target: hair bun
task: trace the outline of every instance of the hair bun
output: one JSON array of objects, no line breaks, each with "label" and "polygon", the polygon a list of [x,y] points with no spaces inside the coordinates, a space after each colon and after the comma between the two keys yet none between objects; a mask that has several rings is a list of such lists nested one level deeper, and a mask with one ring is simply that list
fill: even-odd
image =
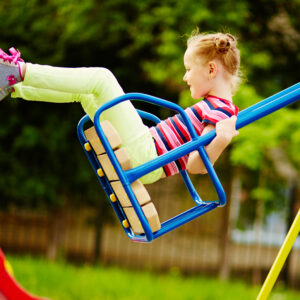
[{"label": "hair bun", "polygon": [[228,51],[232,45],[233,44],[235,44],[235,38],[230,34],[223,34],[215,38],[215,46],[217,53],[224,53],[224,54],[228,52]]}]

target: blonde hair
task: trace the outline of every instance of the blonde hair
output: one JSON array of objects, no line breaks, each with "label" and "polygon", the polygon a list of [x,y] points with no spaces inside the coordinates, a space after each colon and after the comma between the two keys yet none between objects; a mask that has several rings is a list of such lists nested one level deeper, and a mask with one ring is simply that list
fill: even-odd
[{"label": "blonde hair", "polygon": [[231,84],[232,92],[234,93],[237,91],[238,87],[242,80],[241,78],[240,65],[240,52],[237,46],[237,39],[232,35],[228,33],[214,33],[210,34],[204,33],[200,33],[198,29],[196,29],[187,40],[187,45],[188,47],[192,46],[195,47],[195,55],[203,61],[204,59],[204,63],[208,62],[214,59],[218,59],[222,64],[225,69],[231,77]]}]

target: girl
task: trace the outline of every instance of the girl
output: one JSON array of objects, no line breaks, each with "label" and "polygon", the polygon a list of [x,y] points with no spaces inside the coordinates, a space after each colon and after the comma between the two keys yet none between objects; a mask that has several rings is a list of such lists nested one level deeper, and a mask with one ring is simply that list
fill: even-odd
[{"label": "girl", "polygon": [[[186,71],[183,79],[190,88],[192,99],[198,99],[204,97],[204,99],[186,110],[198,134],[203,135],[216,127],[216,136],[206,149],[211,162],[215,162],[234,136],[238,134],[235,128],[236,118],[239,109],[232,103],[232,96],[237,86],[240,61],[239,51],[236,45],[236,39],[232,35],[219,33],[211,34],[203,34],[195,33],[188,39],[186,51],[184,55],[184,64]],[[20,57],[20,53],[13,48],[10,48],[11,56],[0,50],[0,94],[1,100],[12,92],[12,97],[28,100],[56,102],[80,102],[84,110],[92,120],[97,109],[104,103],[124,93],[113,74],[105,68],[63,68],[25,63]],[[109,120],[118,132],[122,140],[122,147],[126,147],[134,168],[190,140],[191,138],[180,116],[176,115],[149,129],[144,124],[130,101],[126,101],[117,105],[103,113],[103,119]],[[146,183],[152,183],[165,176],[170,176],[184,169],[194,174],[207,172],[197,151],[194,152],[179,159],[142,177],[141,182]]]}]

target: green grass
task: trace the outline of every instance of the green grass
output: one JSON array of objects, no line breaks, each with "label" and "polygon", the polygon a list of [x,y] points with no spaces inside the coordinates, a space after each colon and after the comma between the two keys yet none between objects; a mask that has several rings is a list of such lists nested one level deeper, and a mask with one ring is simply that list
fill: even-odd
[{"label": "green grass", "polygon": [[[15,276],[20,283],[29,291],[34,294],[47,297],[56,300],[96,300],[100,299],[129,300],[170,299],[174,300],[185,299],[213,300],[256,299],[260,287],[253,287],[241,282],[234,281],[222,282],[215,279],[203,277],[184,277],[175,272],[169,274],[163,275],[148,272],[128,271],[114,267],[84,266],[78,267],[62,262],[52,263],[45,260],[27,257],[22,257],[8,256],[8,260],[13,266]],[[270,299],[278,300],[285,300],[300,299],[300,293],[276,289],[272,294]]]}]

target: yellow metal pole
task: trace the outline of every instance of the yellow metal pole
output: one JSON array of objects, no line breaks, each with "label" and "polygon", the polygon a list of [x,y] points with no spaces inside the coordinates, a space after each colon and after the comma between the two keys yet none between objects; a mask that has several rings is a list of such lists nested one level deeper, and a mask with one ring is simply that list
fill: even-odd
[{"label": "yellow metal pole", "polygon": [[297,214],[281,248],[263,285],[259,294],[257,298],[257,300],[263,300],[267,299],[283,266],[286,259],[299,233],[300,229],[300,209],[299,209]]}]

